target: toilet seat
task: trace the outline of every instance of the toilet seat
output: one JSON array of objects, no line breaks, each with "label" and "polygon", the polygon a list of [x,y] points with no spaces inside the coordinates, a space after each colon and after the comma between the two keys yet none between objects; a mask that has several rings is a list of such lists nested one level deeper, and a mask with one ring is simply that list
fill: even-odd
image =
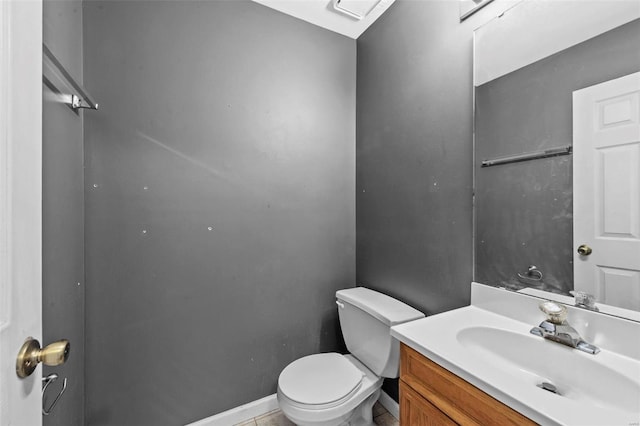
[{"label": "toilet seat", "polygon": [[286,397],[290,404],[302,408],[316,410],[331,408],[339,405],[353,396],[361,386],[364,373],[356,367],[346,358],[342,355],[337,353],[325,353],[307,356],[294,361],[283,370],[278,381],[278,386],[281,394]]}]

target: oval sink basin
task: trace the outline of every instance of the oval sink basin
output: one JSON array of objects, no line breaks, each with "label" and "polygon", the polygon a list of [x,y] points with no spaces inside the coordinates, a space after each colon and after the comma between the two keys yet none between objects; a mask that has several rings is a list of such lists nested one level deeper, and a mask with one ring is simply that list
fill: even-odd
[{"label": "oval sink basin", "polygon": [[[533,386],[538,386],[540,392],[548,392],[552,387],[556,389],[558,398],[567,398],[591,405],[636,413],[640,412],[640,369],[635,368],[631,373],[629,378],[606,365],[606,357],[584,353],[563,345],[535,336],[492,327],[475,326],[463,328],[457,332],[456,339],[462,346],[491,364],[512,375],[514,379]],[[552,385],[543,387],[543,383]]]}]

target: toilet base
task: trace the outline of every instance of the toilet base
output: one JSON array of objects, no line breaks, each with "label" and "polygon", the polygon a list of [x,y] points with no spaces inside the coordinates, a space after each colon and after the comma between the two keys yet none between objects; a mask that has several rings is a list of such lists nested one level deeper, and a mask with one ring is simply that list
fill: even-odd
[{"label": "toilet base", "polygon": [[303,421],[299,419],[292,419],[283,412],[286,416],[298,426],[375,426],[373,419],[373,407],[380,395],[380,389],[378,389],[360,404],[352,411],[345,414],[336,419],[312,421]]},{"label": "toilet base", "polygon": [[351,418],[341,426],[374,426],[373,417],[373,407],[380,395],[380,389],[378,389],[359,406],[355,409]]}]

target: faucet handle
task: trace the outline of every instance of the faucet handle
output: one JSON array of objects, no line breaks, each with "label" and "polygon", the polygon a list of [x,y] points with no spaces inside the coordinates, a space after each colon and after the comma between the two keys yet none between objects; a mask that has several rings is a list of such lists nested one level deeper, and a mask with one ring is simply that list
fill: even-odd
[{"label": "faucet handle", "polygon": [[565,306],[547,300],[540,303],[538,308],[547,315],[547,321],[558,325],[564,323],[567,317],[567,310]]}]

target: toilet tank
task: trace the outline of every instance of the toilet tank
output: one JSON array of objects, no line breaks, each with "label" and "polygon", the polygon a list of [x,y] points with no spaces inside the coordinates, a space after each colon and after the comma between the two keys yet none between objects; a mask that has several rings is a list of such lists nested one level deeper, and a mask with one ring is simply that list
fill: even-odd
[{"label": "toilet tank", "polygon": [[395,378],[399,376],[399,342],[390,335],[390,327],[399,324],[425,317],[423,313],[387,295],[362,287],[336,291],[336,295],[341,329],[347,348],[351,354],[364,364],[373,372],[380,377]]}]

